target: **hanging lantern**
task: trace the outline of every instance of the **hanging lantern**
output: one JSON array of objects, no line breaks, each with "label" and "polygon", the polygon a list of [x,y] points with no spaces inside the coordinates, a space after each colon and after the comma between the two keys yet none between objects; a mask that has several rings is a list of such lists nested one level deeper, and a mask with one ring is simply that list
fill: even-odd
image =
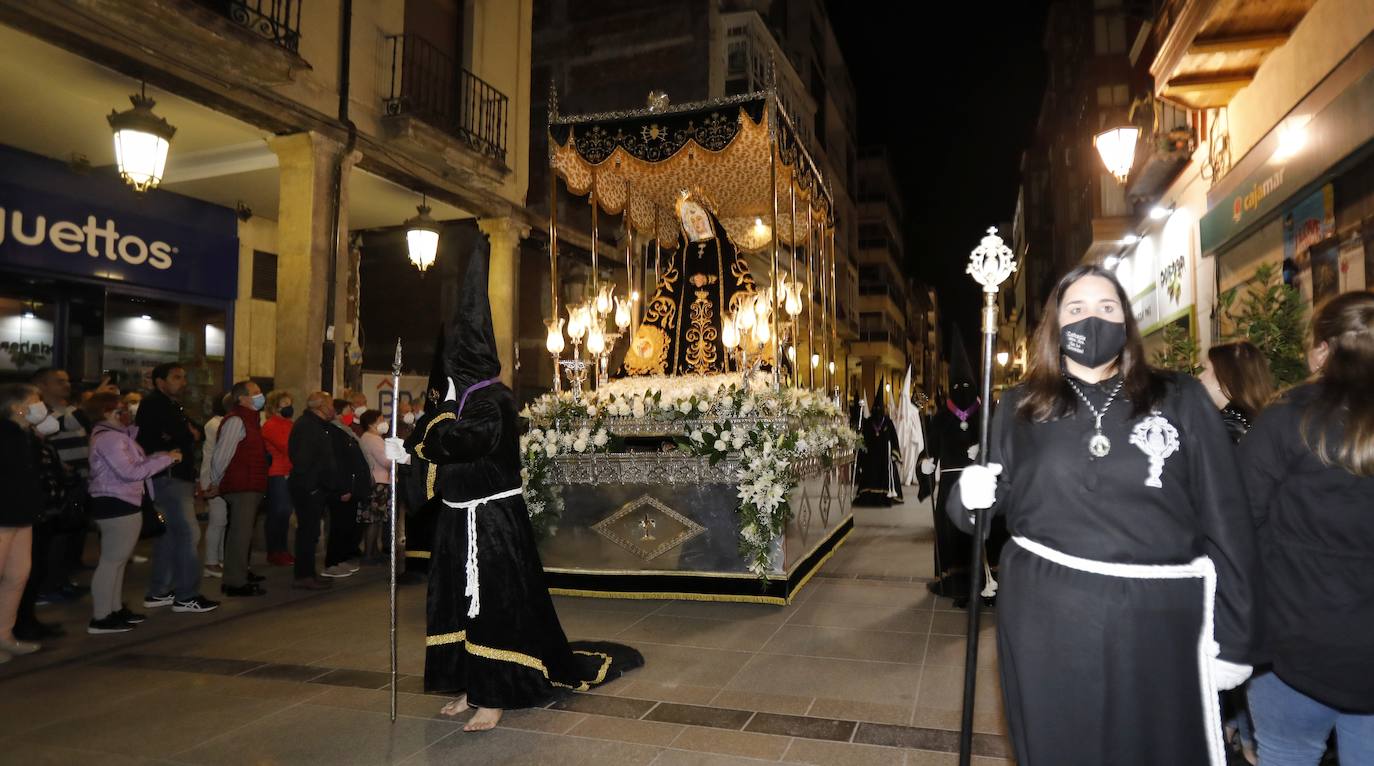
[{"label": "hanging lantern", "polygon": [[172,138],[177,130],[164,119],[153,113],[154,100],[146,97],[146,85],[140,92],[129,97],[134,108],[123,112],[112,111],[107,120],[113,132],[115,156],[120,176],[139,193],[157,187],[162,179]]},{"label": "hanging lantern", "polygon": [[1122,126],[1107,130],[1094,136],[1093,142],[1106,167],[1119,182],[1124,184],[1129,176],[1134,163],[1136,147],[1140,134],[1140,128],[1132,126]]},{"label": "hanging lantern", "polygon": [[417,209],[418,214],[404,222],[409,260],[423,275],[436,259],[440,232],[439,224],[430,215],[431,209],[422,203]]}]

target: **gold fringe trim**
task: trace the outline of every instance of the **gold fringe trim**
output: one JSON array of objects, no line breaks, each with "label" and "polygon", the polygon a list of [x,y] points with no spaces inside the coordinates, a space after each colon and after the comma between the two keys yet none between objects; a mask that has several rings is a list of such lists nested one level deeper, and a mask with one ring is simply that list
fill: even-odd
[{"label": "gold fringe trim", "polygon": [[785,605],[789,602],[782,597],[770,596],[757,596],[737,594],[708,594],[677,592],[635,592],[601,591],[561,588],[549,588],[550,594],[557,595],[596,598],[637,600],[658,599],[713,602],[757,603],[775,605]]},{"label": "gold fringe trim", "polygon": [[455,413],[445,412],[439,414],[427,423],[415,447],[415,455],[428,463],[426,487],[426,500],[431,499],[435,496],[434,489],[437,477],[438,465],[424,456],[424,443],[429,431],[435,424],[445,420],[455,420]]},{"label": "gold fringe trim", "polygon": [[465,643],[466,639],[466,631],[459,631],[457,632],[434,635],[426,637],[426,646],[435,646],[446,645],[456,643]]},{"label": "gold fringe trim", "polygon": [[429,551],[416,550],[412,551],[409,550],[405,552],[405,558],[430,559],[431,557],[431,552]]},{"label": "gold fringe trim", "polygon": [[552,685],[577,691],[585,691],[605,680],[613,660],[611,656],[605,653],[580,650],[574,650],[575,654],[602,658],[602,663],[596,675],[593,679],[573,685],[561,683],[551,679],[544,663],[536,657],[514,651],[498,649],[468,642],[466,638],[466,630],[451,633],[426,636],[426,646],[436,646],[463,643],[468,654],[497,661],[511,662],[540,672]]}]

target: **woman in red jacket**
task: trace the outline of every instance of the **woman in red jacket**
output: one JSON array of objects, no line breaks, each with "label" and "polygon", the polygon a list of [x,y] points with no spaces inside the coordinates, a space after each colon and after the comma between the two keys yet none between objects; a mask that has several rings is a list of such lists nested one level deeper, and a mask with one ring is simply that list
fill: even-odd
[{"label": "woman in red jacket", "polygon": [[290,519],[294,511],[287,482],[292,468],[288,452],[288,443],[293,424],[294,411],[293,400],[290,391],[278,390],[268,395],[266,399],[267,420],[260,429],[270,458],[267,494],[267,516],[265,524],[267,559],[270,564],[278,566],[292,566],[295,560],[289,551],[287,539]]}]

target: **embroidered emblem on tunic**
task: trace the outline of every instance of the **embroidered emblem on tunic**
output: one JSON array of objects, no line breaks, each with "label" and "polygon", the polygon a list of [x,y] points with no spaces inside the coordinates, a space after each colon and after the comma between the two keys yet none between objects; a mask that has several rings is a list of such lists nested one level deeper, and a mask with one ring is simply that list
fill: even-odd
[{"label": "embroidered emblem on tunic", "polygon": [[1165,460],[1177,452],[1180,446],[1178,430],[1157,411],[1134,425],[1129,441],[1149,457],[1149,474],[1145,482],[1146,486],[1162,488],[1161,478]]}]

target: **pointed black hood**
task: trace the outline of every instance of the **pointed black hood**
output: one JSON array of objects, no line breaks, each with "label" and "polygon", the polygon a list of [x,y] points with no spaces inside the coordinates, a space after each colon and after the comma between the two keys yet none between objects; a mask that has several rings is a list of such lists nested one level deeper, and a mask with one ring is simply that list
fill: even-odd
[{"label": "pointed black hood", "polygon": [[455,314],[445,329],[445,339],[443,355],[443,372],[453,382],[455,395],[460,397],[465,389],[479,382],[500,376],[501,365],[495,339],[488,295],[488,278],[489,244],[484,236],[477,235],[461,289]]},{"label": "pointed black hood", "polygon": [[424,396],[424,407],[427,414],[436,413],[444,400],[449,384],[444,368],[444,363],[446,332],[446,323],[440,323],[434,345],[428,380]]},{"label": "pointed black hood", "polygon": [[965,410],[978,400],[979,379],[975,373],[968,356],[960,329],[957,324],[953,326],[950,340],[949,397],[957,407]]}]

